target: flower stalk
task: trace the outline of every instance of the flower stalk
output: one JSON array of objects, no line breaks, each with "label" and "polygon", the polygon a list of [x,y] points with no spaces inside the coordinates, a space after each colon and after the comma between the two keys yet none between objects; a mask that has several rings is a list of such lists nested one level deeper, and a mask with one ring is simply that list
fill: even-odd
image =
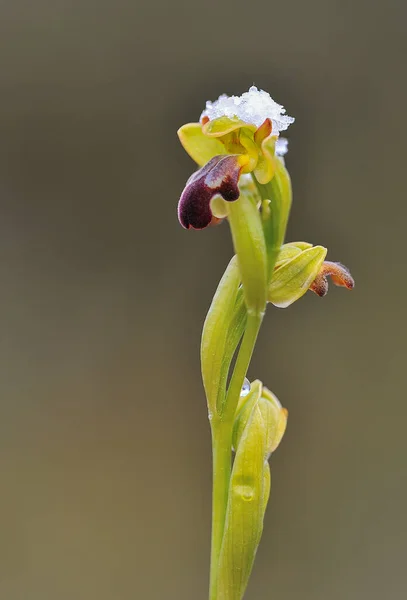
[{"label": "flower stalk", "polygon": [[265,92],[252,88],[240,97],[221,96],[215,103],[208,102],[199,122],[185,125],[178,132],[181,143],[200,168],[188,180],[179,202],[178,214],[181,225],[187,229],[203,229],[226,219],[229,223],[235,253],[219,284],[204,324],[201,343],[201,365],[211,427],[213,468],[211,557],[209,600],[241,600],[245,593],[263,529],[264,516],[270,493],[270,469],[268,461],[282,439],[287,424],[287,413],[276,397],[257,380],[246,388],[247,373],[268,302],[280,308],[288,307],[310,290],[323,297],[328,289],[328,275],[336,285],[352,289],[354,284],[349,271],[339,263],[325,261],[327,248],[302,242],[284,243],[292,199],[290,178],[283,159],[288,143],[278,136],[294,120]]}]

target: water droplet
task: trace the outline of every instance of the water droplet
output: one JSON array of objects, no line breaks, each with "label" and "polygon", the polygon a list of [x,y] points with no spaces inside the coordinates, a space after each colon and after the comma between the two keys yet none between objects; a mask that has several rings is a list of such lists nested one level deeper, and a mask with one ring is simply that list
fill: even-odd
[{"label": "water droplet", "polygon": [[248,489],[242,496],[242,499],[247,502],[251,502],[254,498],[254,494],[253,490]]},{"label": "water droplet", "polygon": [[252,486],[246,485],[239,485],[235,487],[234,491],[236,495],[240,497],[243,501],[249,502],[253,501],[253,500],[255,496],[255,491]]},{"label": "water droplet", "polygon": [[249,394],[251,387],[250,381],[246,378],[245,378],[241,391],[240,396],[243,397],[247,396]]},{"label": "water droplet", "polygon": [[209,411],[208,416],[209,421],[211,421],[213,418],[213,414],[214,413],[210,412]]}]

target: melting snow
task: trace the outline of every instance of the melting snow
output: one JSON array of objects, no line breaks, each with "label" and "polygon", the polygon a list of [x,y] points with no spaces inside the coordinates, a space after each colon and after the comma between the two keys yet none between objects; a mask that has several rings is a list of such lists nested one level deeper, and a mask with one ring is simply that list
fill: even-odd
[{"label": "melting snow", "polygon": [[[258,127],[263,123],[266,118],[270,118],[272,122],[272,131],[274,135],[278,136],[280,132],[286,130],[290,124],[294,122],[294,118],[286,115],[284,107],[276,103],[266,91],[258,90],[256,86],[251,86],[248,92],[243,93],[240,97],[234,96],[221,95],[216,102],[208,101],[201,117],[207,116],[211,120],[224,116],[231,118],[236,117],[248,124],[253,124]],[[287,151],[286,144],[279,153],[283,154]]]}]

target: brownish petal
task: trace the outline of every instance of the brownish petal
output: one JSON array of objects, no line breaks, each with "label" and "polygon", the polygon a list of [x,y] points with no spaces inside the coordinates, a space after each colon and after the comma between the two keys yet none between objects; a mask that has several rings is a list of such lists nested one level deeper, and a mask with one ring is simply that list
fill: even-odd
[{"label": "brownish petal", "polygon": [[351,275],[349,270],[345,266],[340,263],[335,262],[325,261],[322,268],[322,273],[326,276],[331,276],[332,281],[335,285],[352,289],[354,288],[354,280]]},{"label": "brownish petal", "polygon": [[341,287],[345,287],[350,290],[354,288],[354,280],[349,271],[345,266],[340,263],[328,261],[325,261],[322,266],[320,272],[309,288],[318,295],[322,297],[328,292],[328,281],[327,277],[330,276],[334,284]]},{"label": "brownish petal", "polygon": [[315,293],[319,296],[322,297],[326,295],[328,291],[328,281],[327,279],[324,275],[320,274],[315,278],[309,289]]},{"label": "brownish petal", "polygon": [[271,121],[268,117],[256,131],[254,135],[254,139],[257,145],[261,146],[262,142],[268,137],[271,135],[272,129],[272,123]]}]

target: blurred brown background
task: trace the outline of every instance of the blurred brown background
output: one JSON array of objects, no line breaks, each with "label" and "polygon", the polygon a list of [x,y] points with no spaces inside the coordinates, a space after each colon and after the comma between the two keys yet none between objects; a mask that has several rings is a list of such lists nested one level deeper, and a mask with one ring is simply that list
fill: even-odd
[{"label": "blurred brown background", "polygon": [[298,120],[289,130],[290,150],[287,161],[293,180],[295,198],[288,238],[328,245],[330,258],[350,265],[358,286],[352,294],[334,287],[323,301],[310,294],[286,311],[270,308],[249,373],[272,388],[290,412],[288,432],[273,460],[273,488],[266,529],[246,599],[361,600],[404,599],[407,593],[406,554],[407,547],[405,235],[406,221],[406,11],[404,2],[318,0],[185,2],[179,1],[14,0],[0,3],[0,266],[1,291],[0,382],[0,600],[201,600],[206,599],[210,526],[210,438],[199,368],[199,339],[205,313],[232,249],[227,225],[201,232],[183,231],[176,219],[177,199],[194,166],[176,140],[178,126],[198,118],[206,100],[225,92],[240,94],[253,83],[269,91]]}]

